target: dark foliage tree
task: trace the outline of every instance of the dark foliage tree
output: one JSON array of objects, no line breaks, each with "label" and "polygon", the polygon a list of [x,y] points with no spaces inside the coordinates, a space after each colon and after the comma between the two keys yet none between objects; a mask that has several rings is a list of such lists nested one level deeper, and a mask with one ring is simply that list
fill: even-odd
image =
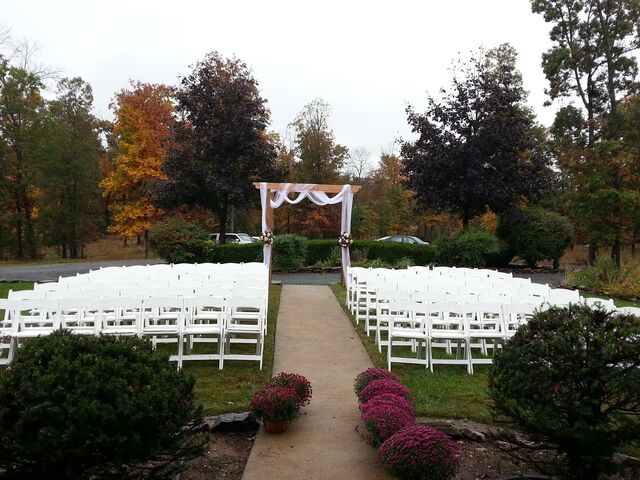
[{"label": "dark foliage tree", "polygon": [[161,183],[158,190],[160,206],[173,207],[183,204],[197,205],[210,209],[217,214],[221,242],[224,242],[228,213],[231,205],[244,206],[252,198],[259,199],[252,182],[266,179],[273,180],[276,151],[270,135],[266,131],[269,121],[269,111],[258,89],[258,84],[247,65],[237,58],[226,59],[215,52],[207,55],[204,60],[198,63],[191,74],[182,79],[181,85],[176,94],[178,118],[174,147],[162,167],[169,181]]},{"label": "dark foliage tree", "polygon": [[[637,89],[637,60],[634,53],[640,46],[640,3],[636,0],[532,0],[532,11],[543,15],[545,20],[553,25],[549,36],[554,44],[543,56],[543,68],[550,85],[547,92],[552,100],[565,96],[577,95],[586,113],[586,148],[591,149],[596,142],[604,142],[595,156],[589,152],[575,158],[578,163],[591,156],[599,164],[592,169],[600,178],[600,190],[610,191],[611,195],[594,189],[594,195],[618,197],[610,202],[613,216],[618,217],[623,214],[624,195],[619,192],[623,187],[619,162],[615,160],[619,152],[618,142],[621,131],[620,101]],[[623,231],[622,222],[615,222],[611,231],[612,259],[620,265],[620,248]],[[589,262],[595,260],[596,238],[590,238]],[[601,216],[600,223],[611,220]],[[599,161],[603,155],[608,159],[604,162]],[[601,226],[596,230],[604,230],[607,226]]]},{"label": "dark foliage tree", "polygon": [[79,258],[82,254],[82,248],[85,243],[95,237],[101,226],[100,195],[98,188],[100,177],[100,162],[104,152],[99,137],[99,122],[91,112],[93,101],[92,88],[78,77],[71,79],[62,79],[58,85],[58,98],[48,103],[44,124],[42,139],[39,145],[40,171],[38,187],[41,192],[39,222],[46,244],[59,246],[63,257]]},{"label": "dark foliage tree", "polygon": [[37,74],[13,65],[5,58],[0,56],[0,189],[5,192],[4,196],[10,210],[9,221],[11,225],[5,225],[4,229],[15,237],[13,249],[19,259],[32,258],[37,257],[37,240],[34,217],[35,200],[33,188],[38,171],[34,147],[41,132],[43,101],[41,94],[42,84],[41,78]]},{"label": "dark foliage tree", "polygon": [[524,105],[526,94],[523,88],[521,76],[515,67],[516,51],[506,44],[472,57],[469,62],[458,67],[453,77],[451,91],[442,90],[443,98],[439,102],[431,96],[425,114],[416,113],[412,107],[407,108],[408,122],[418,137],[415,141],[403,143],[401,151],[410,189],[415,191],[419,204],[437,211],[461,215],[465,229],[471,218],[484,212],[489,208],[495,212],[501,212],[511,207],[522,197],[535,198],[547,184],[550,177],[548,152],[541,140],[542,130],[535,125],[532,113]]}]

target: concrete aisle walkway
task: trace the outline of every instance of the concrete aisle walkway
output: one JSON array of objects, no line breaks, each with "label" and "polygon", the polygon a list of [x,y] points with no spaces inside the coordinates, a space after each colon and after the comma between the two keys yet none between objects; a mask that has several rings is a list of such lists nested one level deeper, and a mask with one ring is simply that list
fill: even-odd
[{"label": "concrete aisle walkway", "polygon": [[269,434],[260,429],[244,471],[243,480],[285,480],[326,479],[376,480],[389,478],[375,462],[375,450],[364,442],[354,429],[359,420],[357,401],[353,391],[353,380],[360,371],[373,366],[360,340],[331,290],[325,286],[284,285],[277,325],[274,373],[282,371],[301,373],[312,382],[313,396],[310,406],[304,408],[301,416],[293,422],[284,434]]}]

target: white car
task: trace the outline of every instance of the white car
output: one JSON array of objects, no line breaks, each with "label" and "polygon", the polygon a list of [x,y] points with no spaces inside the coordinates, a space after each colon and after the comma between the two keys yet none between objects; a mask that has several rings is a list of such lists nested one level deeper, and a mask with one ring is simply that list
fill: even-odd
[{"label": "white car", "polygon": [[[241,244],[247,244],[257,242],[254,238],[249,235],[245,233],[239,233],[227,232],[225,235],[225,243],[232,244],[230,243]],[[211,233],[209,238],[219,244],[219,233]]]},{"label": "white car", "polygon": [[419,245],[428,245],[428,243],[415,236],[399,235],[394,235],[392,236],[388,236],[377,239],[377,241],[401,243]]}]

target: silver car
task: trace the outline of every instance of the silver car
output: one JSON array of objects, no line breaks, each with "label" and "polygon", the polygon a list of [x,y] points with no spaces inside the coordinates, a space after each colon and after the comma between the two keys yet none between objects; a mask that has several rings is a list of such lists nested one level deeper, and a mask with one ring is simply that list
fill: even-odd
[{"label": "silver car", "polygon": [[[240,233],[226,232],[225,237],[226,243],[244,244],[253,243],[257,241],[249,235],[245,233]],[[219,233],[211,233],[209,238],[219,244]]]}]

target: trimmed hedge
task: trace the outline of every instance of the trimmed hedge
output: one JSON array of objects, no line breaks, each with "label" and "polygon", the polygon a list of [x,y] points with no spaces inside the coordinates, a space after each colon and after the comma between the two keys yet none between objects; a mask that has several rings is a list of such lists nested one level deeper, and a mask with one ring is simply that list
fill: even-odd
[{"label": "trimmed hedge", "polygon": [[[506,260],[507,255],[497,249],[497,242],[495,236],[483,231],[468,230],[448,239],[440,239],[432,245],[418,245],[370,240],[355,240],[351,247],[351,257],[354,265],[372,266],[387,266],[397,268],[404,268],[409,265],[425,266],[432,264],[474,267],[489,266],[498,266]],[[170,219],[155,226],[151,233],[151,241],[155,250],[165,261],[173,263],[190,262],[235,263],[262,262],[263,243],[217,245],[208,239],[206,232],[194,224],[181,219]],[[275,246],[273,263],[276,268],[297,268],[301,266],[333,265],[339,261],[339,245],[337,239],[308,240],[296,235],[280,235],[275,237]]]},{"label": "trimmed hedge", "polygon": [[306,248],[305,265],[313,266],[329,258],[331,254],[332,249],[339,246],[337,239],[325,239],[321,240],[306,240]]},{"label": "trimmed hedge", "polygon": [[210,247],[207,257],[207,261],[213,263],[239,263],[262,262],[263,258],[263,244],[259,242],[243,244],[224,244],[222,245],[216,244]]}]

